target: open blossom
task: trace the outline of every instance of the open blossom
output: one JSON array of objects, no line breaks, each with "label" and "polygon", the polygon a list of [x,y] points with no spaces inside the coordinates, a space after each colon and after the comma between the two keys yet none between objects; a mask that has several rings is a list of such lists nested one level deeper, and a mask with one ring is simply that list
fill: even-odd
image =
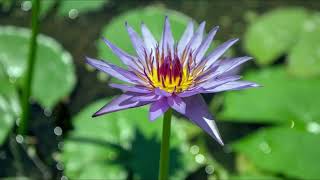
[{"label": "open blossom", "polygon": [[231,71],[241,64],[251,59],[250,57],[240,57],[229,59],[222,59],[220,58],[227,49],[235,43],[239,39],[232,39],[222,44],[210,53],[206,53],[219,27],[215,27],[204,37],[205,22],[201,23],[194,33],[194,24],[190,21],[179,41],[174,40],[168,18],[166,16],[161,41],[157,42],[150,31],[145,24],[141,24],[142,39],[133,28],[126,23],[126,27],[134,48],[136,51],[136,55],[130,55],[118,48],[105,38],[104,40],[106,44],[119,58],[128,68],[124,69],[107,62],[96,60],[91,58],[87,58],[87,63],[100,70],[116,78],[125,82],[125,84],[110,84],[111,87],[120,89],[125,93],[115,98],[108,104],[103,107],[92,116],[97,116],[125,109],[137,107],[150,104],[149,119],[153,121],[171,108],[185,116],[200,127],[221,144],[223,143],[213,118],[210,113],[201,93],[213,93],[230,90],[236,90],[258,86],[257,84],[245,81],[239,81],[241,77],[237,75],[232,75]]}]

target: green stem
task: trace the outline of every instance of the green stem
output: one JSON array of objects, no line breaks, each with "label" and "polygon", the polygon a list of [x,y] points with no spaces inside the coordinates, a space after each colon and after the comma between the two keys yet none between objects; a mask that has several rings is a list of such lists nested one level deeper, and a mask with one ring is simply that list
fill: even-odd
[{"label": "green stem", "polygon": [[37,37],[39,26],[38,28],[39,22],[38,24],[40,5],[40,0],[33,0],[32,3],[32,19],[31,23],[32,27],[32,34],[30,42],[29,51],[29,53],[27,65],[27,70],[25,80],[23,85],[22,104],[22,117],[19,125],[19,129],[18,130],[19,134],[26,134],[27,129],[28,127],[28,123],[30,112],[30,106],[29,101],[31,94],[32,81],[33,77],[35,60],[36,56],[37,44]]},{"label": "green stem", "polygon": [[170,139],[171,123],[172,111],[170,108],[164,115],[163,121],[162,138],[160,155],[159,174],[159,180],[168,180],[169,164],[170,159],[169,155],[170,145]]}]

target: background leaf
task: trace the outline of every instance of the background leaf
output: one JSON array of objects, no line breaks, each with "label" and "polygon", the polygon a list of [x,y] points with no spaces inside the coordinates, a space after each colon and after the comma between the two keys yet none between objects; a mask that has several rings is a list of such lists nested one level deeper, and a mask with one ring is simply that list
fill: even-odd
[{"label": "background leaf", "polygon": [[304,24],[304,31],[301,36],[297,43],[289,53],[288,62],[288,68],[289,72],[297,76],[302,77],[311,77],[320,75],[320,37],[320,15],[316,14],[311,18],[307,20]]},{"label": "background leaf", "polygon": [[70,15],[70,11],[74,9],[75,10],[80,14],[83,13],[96,10],[101,8],[105,5],[104,4],[108,2],[108,0],[89,0],[91,1],[85,0],[61,0],[60,3],[59,9],[58,10],[58,14],[62,16],[68,16]]},{"label": "background leaf", "polygon": [[13,84],[9,80],[9,79],[3,70],[3,69],[0,62],[0,115],[0,145],[4,142],[8,134],[14,125],[19,115],[21,110],[20,107],[20,103],[15,89]]},{"label": "background leaf", "polygon": [[320,160],[319,150],[320,152],[320,135],[317,133],[312,133],[300,130],[280,127],[270,128],[261,130],[233,144],[233,150],[243,153],[247,157],[258,167],[266,171],[277,173],[293,178],[310,179],[316,179],[320,176],[320,172],[318,170],[318,164]]},{"label": "background leaf", "polygon": [[[35,69],[33,82],[32,93],[33,98],[46,108],[51,109],[60,100],[69,95],[75,84],[75,76],[74,67],[72,63],[72,58],[70,54],[62,48],[60,44],[50,37],[43,35],[38,35],[38,49],[36,59]],[[9,26],[0,27],[0,61],[4,66],[10,78],[14,81],[18,80],[17,86],[21,85],[21,81],[24,76],[26,69],[30,31],[27,29]]]},{"label": "background leaf", "polygon": [[297,79],[287,74],[284,68],[280,67],[275,67],[257,71],[251,71],[244,76],[244,79],[255,82],[256,82],[264,87],[257,89],[252,89],[234,92],[225,93],[225,105],[223,110],[220,114],[220,119],[238,122],[252,122],[285,123],[290,124],[292,121],[296,123],[303,123],[303,124],[314,121],[319,122],[320,120],[320,112],[318,108],[320,105],[320,97],[317,95],[320,90],[320,79]]},{"label": "background leaf", "polygon": [[256,19],[249,27],[245,35],[244,40],[244,46],[248,53],[251,54],[259,65],[267,65],[272,63],[278,58],[288,52],[296,42],[302,30],[303,24],[307,17],[307,11],[301,8],[286,8],[284,9],[279,9],[271,11]]}]

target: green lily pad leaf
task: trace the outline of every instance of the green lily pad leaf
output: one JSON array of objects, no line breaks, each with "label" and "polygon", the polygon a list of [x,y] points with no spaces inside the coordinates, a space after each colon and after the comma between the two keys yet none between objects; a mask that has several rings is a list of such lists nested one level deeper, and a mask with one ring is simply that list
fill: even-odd
[{"label": "green lily pad leaf", "polygon": [[[91,105],[78,114],[73,120],[75,129],[69,135],[65,142],[62,154],[62,159],[65,165],[65,174],[71,178],[80,178],[82,174],[92,173],[87,171],[91,171],[86,167],[91,166],[95,166],[97,171],[109,169],[111,175],[119,173],[125,176],[128,170],[132,171],[134,179],[156,179],[158,175],[159,152],[162,129],[162,122],[160,119],[152,123],[147,119],[148,115],[148,108],[145,107],[127,110],[110,114],[92,119],[90,116],[108,101],[102,100]],[[186,126],[195,126],[191,123],[187,123],[181,120],[174,119],[172,123],[171,148],[170,174],[172,179],[184,179],[186,175],[195,170],[200,166],[194,159],[192,155],[188,152],[188,145],[186,131]],[[106,178],[104,172],[96,172],[96,178]]]},{"label": "green lily pad leaf", "polygon": [[297,76],[302,77],[311,77],[320,75],[320,38],[320,15],[318,14],[312,17],[305,22],[304,26],[305,31],[301,36],[297,43],[290,52],[288,59],[288,68],[289,72]]},{"label": "green lily pad leaf", "polygon": [[[32,89],[32,97],[46,108],[50,109],[60,100],[69,95],[75,84],[75,72],[71,55],[63,49],[61,45],[53,39],[44,35],[38,35],[38,47],[35,66],[34,69],[34,75]],[[0,61],[4,66],[7,72],[6,72],[13,81],[17,81],[16,85],[21,88],[23,78],[26,72],[28,52],[29,47],[30,31],[27,29],[9,26],[0,27]]]},{"label": "green lily pad leaf", "polygon": [[279,127],[276,128],[269,128],[261,130],[233,144],[232,146],[234,150],[243,154],[255,164],[259,168],[266,171],[281,174],[292,178],[305,179],[317,179],[320,175],[318,164],[320,160],[319,152],[320,150],[320,133],[310,133],[305,131],[294,129]]},{"label": "green lily pad leaf", "polygon": [[260,65],[267,65],[272,63],[278,58],[282,55],[289,51],[296,42],[302,30],[303,24],[307,17],[307,11],[301,8],[287,8],[285,9],[278,9],[265,14],[259,18],[257,18],[255,22],[250,25],[245,35],[244,44],[246,50],[255,58],[256,62]]},{"label": "green lily pad leaf", "polygon": [[90,0],[92,1],[84,0],[75,0],[77,1],[71,0],[62,0],[60,3],[59,9],[58,10],[58,14],[62,16],[68,16],[72,18],[72,13],[77,16],[79,13],[83,13],[96,10],[103,7],[106,2],[107,4],[108,0]]},{"label": "green lily pad leaf", "polygon": [[14,125],[21,110],[20,107],[20,103],[15,89],[13,84],[9,81],[9,79],[6,75],[2,69],[0,63],[0,116],[0,145],[4,142],[8,134],[11,130]]},{"label": "green lily pad leaf", "polygon": [[[164,19],[166,15],[169,16],[173,35],[176,41],[180,38],[190,18],[182,14],[172,10],[168,10],[163,8],[159,6],[154,7],[141,8],[136,10],[130,11],[122,15],[117,17],[104,27],[102,31],[102,36],[106,38],[119,47],[125,51],[133,55],[136,54],[134,50],[125,26],[126,21],[140,34],[140,28],[141,22],[144,22],[158,41],[161,37],[163,29]],[[98,49],[99,57],[107,61],[122,67],[123,65],[117,56],[115,56],[102,40],[98,40],[98,44],[97,45]]]},{"label": "green lily pad leaf", "polygon": [[218,119],[240,122],[254,122],[259,123],[263,122],[272,123],[280,123],[291,124],[289,123],[303,124],[315,121],[320,122],[320,113],[319,109],[320,105],[320,98],[318,94],[320,90],[320,79],[296,79],[287,74],[283,67],[276,67],[274,68],[270,68],[258,71],[252,71],[246,74],[244,79],[255,82],[263,86],[262,88],[245,90],[234,92],[227,92],[225,95],[225,106],[223,111],[219,114],[220,118]]},{"label": "green lily pad leaf", "polygon": [[271,176],[255,175],[235,175],[233,176],[232,176],[228,179],[231,180],[280,180],[282,179],[277,177]]}]

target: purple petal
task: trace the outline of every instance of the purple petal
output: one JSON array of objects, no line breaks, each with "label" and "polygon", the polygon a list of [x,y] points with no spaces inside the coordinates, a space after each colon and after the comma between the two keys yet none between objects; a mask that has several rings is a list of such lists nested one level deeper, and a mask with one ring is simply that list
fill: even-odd
[{"label": "purple petal", "polygon": [[133,45],[140,59],[144,60],[145,58],[145,49],[143,40],[142,40],[134,29],[131,26],[130,27],[126,21],[126,24],[125,24],[127,28],[127,30]]},{"label": "purple petal", "polygon": [[237,39],[232,39],[224,43],[217,47],[214,51],[210,53],[206,59],[207,62],[206,67],[207,67],[211,66],[214,62],[224,54],[228,49],[229,48],[235,43],[239,40]]},{"label": "purple petal", "polygon": [[191,39],[193,35],[194,27],[194,26],[192,21],[190,21],[187,26],[178,44],[177,48],[179,56],[180,57],[186,47],[186,46]]},{"label": "purple petal", "polygon": [[157,45],[157,42],[149,29],[143,22],[141,25],[141,30],[143,38],[145,45],[145,46],[148,50],[150,53],[151,51],[152,50],[154,54],[155,52],[155,50],[154,50]]},{"label": "purple petal", "polygon": [[182,97],[187,97],[192,96],[198,94],[199,94],[204,90],[200,88],[198,88],[196,89],[183,91],[182,93],[177,94],[177,96]]},{"label": "purple petal", "polygon": [[136,96],[131,99],[133,101],[145,102],[152,101],[156,101],[160,99],[161,97],[155,94],[151,93],[149,94],[141,94]]},{"label": "purple petal", "polygon": [[168,48],[170,49],[173,54],[174,39],[172,34],[169,20],[167,16],[165,18],[164,30],[163,31],[162,38],[160,42],[160,46],[164,51],[165,56],[168,55]]},{"label": "purple petal", "polygon": [[106,44],[112,51],[113,53],[119,57],[124,64],[132,68],[133,69],[140,71],[139,69],[142,68],[140,67],[134,62],[137,61],[136,58],[126,53],[122,50],[116,46],[111,43],[110,41],[105,38],[103,38],[103,40]]},{"label": "purple petal", "polygon": [[252,59],[252,57],[244,56],[246,57],[241,57],[229,59],[223,60],[221,62],[218,69],[217,70],[215,74],[217,74],[217,75],[225,73],[230,71],[240,65]]},{"label": "purple petal", "polygon": [[212,30],[211,30],[207,36],[207,38],[205,39],[197,50],[196,52],[195,59],[198,62],[200,62],[205,54],[205,53],[208,49],[215,35],[219,28],[219,26],[214,27]]},{"label": "purple petal", "polygon": [[165,96],[166,97],[171,96],[171,93],[169,93],[159,88],[155,88],[154,91],[154,93],[160,96]]},{"label": "purple petal", "polygon": [[134,84],[143,83],[143,81],[139,78],[132,72],[121,68],[119,67],[103,61],[97,60],[87,57],[86,56],[87,62],[87,63],[101,71],[102,71],[120,80],[130,83]]},{"label": "purple petal", "polygon": [[161,98],[161,99],[151,104],[149,112],[149,118],[152,122],[154,120],[163,114],[168,110],[169,106],[167,102],[166,98]]},{"label": "purple petal", "polygon": [[212,79],[208,80],[203,83],[198,86],[200,86],[205,89],[211,89],[224,84],[230,82],[235,81],[241,79],[241,76],[236,75],[234,76],[223,77],[216,79]]},{"label": "purple petal", "polygon": [[202,93],[214,93],[223,91],[238,90],[249,88],[258,87],[260,87],[261,86],[255,83],[244,81],[232,81],[234,82],[229,82],[217,87],[211,89],[207,89]]},{"label": "purple petal", "polygon": [[199,26],[197,30],[194,34],[192,38],[188,44],[188,46],[189,46],[191,50],[196,50],[200,45],[202,41],[205,25],[207,23],[203,22],[199,25]]},{"label": "purple petal", "polygon": [[218,141],[221,145],[223,145],[223,141],[222,140],[215,122],[212,117],[204,100],[201,95],[197,95],[189,97],[183,99],[186,103],[186,112],[184,115],[188,118],[194,123],[196,124],[206,132],[212,137]]},{"label": "purple petal", "polygon": [[170,96],[172,97],[168,97],[167,100],[168,103],[171,108],[182,114],[185,114],[186,110],[186,104],[183,100],[183,99],[178,96]]},{"label": "purple petal", "polygon": [[131,86],[123,84],[109,84],[110,87],[116,88],[121,90],[125,92],[129,92],[144,93],[150,93],[152,92],[148,89],[142,86]]},{"label": "purple petal", "polygon": [[138,102],[140,101],[132,101],[131,99],[137,95],[139,95],[136,93],[127,93],[120,95],[121,96],[115,98],[109,103],[103,107],[92,116],[94,117],[109,113],[130,108],[132,108],[142,106],[150,103],[153,101]]}]

